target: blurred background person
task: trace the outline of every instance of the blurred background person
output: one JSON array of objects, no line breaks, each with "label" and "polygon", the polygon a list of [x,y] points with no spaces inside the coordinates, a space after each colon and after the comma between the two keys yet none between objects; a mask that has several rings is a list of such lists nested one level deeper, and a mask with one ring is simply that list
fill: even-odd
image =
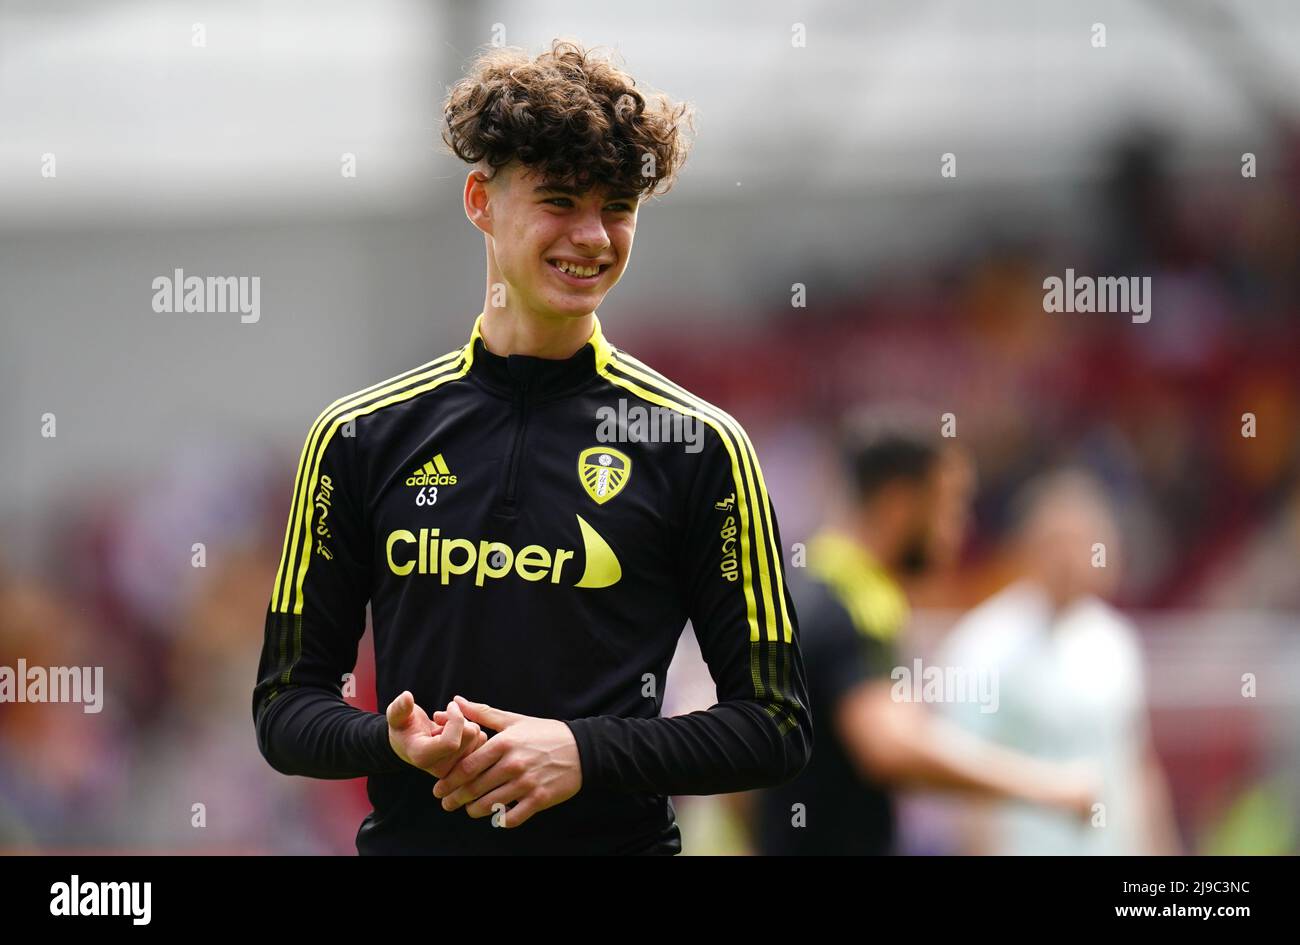
[{"label": "blurred background person", "polygon": [[806,576],[795,567],[790,571],[816,734],[812,760],[798,777],[778,787],[756,792],[754,815],[756,848],[761,854],[863,855],[895,853],[895,819],[891,794],[901,787],[940,788],[1043,805],[1069,821],[1087,815],[1097,788],[1087,768],[1043,762],[967,735],[912,698],[912,685],[895,686],[913,667],[901,667],[896,642],[910,614],[903,582],[951,561],[961,549],[975,477],[966,450],[939,436],[937,415],[928,434],[922,417],[905,418],[894,410],[874,410],[851,421],[843,443],[850,490],[845,509],[808,543]]},{"label": "blurred background person", "polygon": [[944,706],[951,718],[971,732],[1048,762],[1086,759],[1097,764],[1102,778],[1098,809],[1084,821],[1045,809],[1007,803],[985,804],[968,816],[962,852],[988,854],[1117,855],[1178,853],[1179,847],[1165,778],[1152,746],[1147,715],[1142,657],[1134,626],[1103,598],[1114,592],[1122,559],[1119,532],[1105,495],[1093,479],[1080,471],[1053,472],[1030,482],[1019,496],[1017,539],[1021,577],[979,605],[958,622],[940,653],[943,664],[994,674],[999,681],[999,710],[984,714],[963,703]]}]

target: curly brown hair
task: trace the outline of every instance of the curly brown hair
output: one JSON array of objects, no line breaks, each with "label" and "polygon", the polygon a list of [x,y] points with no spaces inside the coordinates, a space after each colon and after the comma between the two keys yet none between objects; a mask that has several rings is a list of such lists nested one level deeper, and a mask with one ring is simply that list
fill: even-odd
[{"label": "curly brown hair", "polygon": [[473,164],[483,164],[487,174],[516,158],[549,182],[584,191],[593,185],[610,187],[612,193],[646,195],[669,191],[691,147],[687,130],[694,131],[693,110],[689,104],[672,102],[665,94],[642,94],[631,76],[576,42],[558,39],[534,60],[519,48],[492,48],[479,55],[466,75],[451,88],[444,103],[443,141],[458,158]]}]

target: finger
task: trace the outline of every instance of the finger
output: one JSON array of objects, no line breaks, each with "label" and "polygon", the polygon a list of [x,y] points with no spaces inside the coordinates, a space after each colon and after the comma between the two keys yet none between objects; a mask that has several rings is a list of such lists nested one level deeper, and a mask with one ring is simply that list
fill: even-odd
[{"label": "finger", "polygon": [[[443,794],[442,805],[444,810],[453,811],[472,803],[513,780],[513,776],[504,765],[497,763],[454,791]],[[485,810],[490,812],[490,807]]]},{"label": "finger", "polygon": [[503,738],[490,738],[475,750],[460,760],[447,776],[441,779],[434,785],[433,792],[436,797],[443,798],[471,781],[481,773],[496,764],[508,746]]},{"label": "finger", "polygon": [[453,762],[473,751],[487,737],[476,723],[466,722],[464,726],[459,744],[452,749],[452,754],[446,755]]},{"label": "finger", "polygon": [[417,737],[437,734],[441,727],[434,725],[408,690],[399,695],[390,705],[386,711],[386,719],[393,730],[409,736]]},{"label": "finger", "polygon": [[[444,728],[450,717],[445,710],[436,710],[432,717],[432,721],[434,730],[431,734],[436,734]],[[466,731],[477,732],[481,729],[478,723],[466,721]]]},{"label": "finger", "polygon": [[448,703],[448,718],[443,730],[438,737],[440,741],[440,749],[445,752],[460,747],[465,719],[456,703]]},{"label": "finger", "polygon": [[[477,723],[465,720],[462,732],[462,744],[469,740],[469,735],[476,735],[481,731],[481,727]],[[446,717],[445,713],[440,712],[436,715],[442,715],[444,720],[440,723],[435,721],[432,725],[430,734],[436,734],[442,731],[446,728]]]},{"label": "finger", "polygon": [[[497,805],[504,805],[507,809],[511,803],[520,800],[530,792],[517,778],[508,780],[499,786],[486,792],[481,796],[464,805],[464,810],[470,817],[477,819],[497,813]],[[508,815],[508,809],[502,813]]]},{"label": "finger", "polygon": [[506,812],[499,823],[501,827],[506,829],[518,827],[529,819],[535,813],[543,808],[536,793],[527,795]]},{"label": "finger", "polygon": [[449,755],[428,769],[437,778],[444,778],[458,762],[481,746],[487,739],[486,734],[474,723],[466,723],[459,748],[455,754]]},{"label": "finger", "polygon": [[457,695],[452,702],[465,713],[466,717],[498,732],[502,731],[508,726],[522,720],[524,716],[503,710],[494,708],[486,704],[474,702]]},{"label": "finger", "polygon": [[463,729],[458,733],[455,728],[466,723],[454,719],[439,730],[436,726],[430,731],[417,738],[413,747],[409,750],[418,767],[436,776],[452,764],[463,755]]},{"label": "finger", "polygon": [[445,775],[436,782],[433,788],[434,797],[444,798],[471,783],[474,779],[493,766],[504,753],[504,743],[492,744],[491,739],[487,739],[453,763]]},{"label": "finger", "polygon": [[389,725],[397,730],[404,727],[411,714],[415,704],[413,696],[409,691],[403,691],[390,704],[386,711],[386,717]]}]

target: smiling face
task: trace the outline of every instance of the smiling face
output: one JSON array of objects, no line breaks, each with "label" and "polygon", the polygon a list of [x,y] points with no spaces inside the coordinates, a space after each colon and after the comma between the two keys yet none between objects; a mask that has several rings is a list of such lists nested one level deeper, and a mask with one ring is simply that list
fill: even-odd
[{"label": "smiling face", "polygon": [[583,193],[548,181],[517,161],[511,161],[488,182],[477,172],[470,173],[465,190],[466,215],[487,235],[489,298],[495,282],[506,284],[506,309],[530,313],[543,319],[582,317],[597,310],[607,292],[621,279],[632,249],[639,202],[636,194],[615,194],[605,187],[594,187]]}]

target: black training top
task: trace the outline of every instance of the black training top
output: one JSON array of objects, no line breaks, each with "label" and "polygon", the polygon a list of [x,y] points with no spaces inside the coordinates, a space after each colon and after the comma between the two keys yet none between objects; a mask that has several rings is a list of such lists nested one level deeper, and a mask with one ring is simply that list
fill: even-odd
[{"label": "black training top", "polygon": [[[794,606],[785,585],[778,525],[752,445],[737,421],[606,342],[597,319],[590,341],[568,360],[492,355],[481,340],[481,314],[466,345],[427,364],[335,402],[312,425],[300,460],[280,567],[268,609],[253,708],[259,748],[276,771],[322,778],[367,777],[372,808],[356,836],[360,853],[679,852],[680,836],[669,795],[735,792],[780,783],[797,775],[811,755],[812,735]],[[406,689],[431,716],[456,694],[509,711],[566,721],[575,736],[584,778],[579,794],[511,829],[440,808],[430,775],[404,763],[390,747],[385,717],[346,704],[341,679],[353,666],[371,605],[380,710]],[[666,672],[688,617],[717,686],[718,705],[679,717],[660,718]]]},{"label": "black training top", "polygon": [[900,586],[861,545],[835,530],[825,530],[807,543],[807,569],[798,569],[792,592],[800,613],[800,647],[813,708],[813,725],[819,733],[818,748],[804,771],[790,782],[757,793],[755,836],[758,852],[768,855],[879,855],[895,852],[895,812],[890,790],[864,773],[854,761],[836,726],[836,714],[843,700],[864,685],[889,681],[897,662],[897,639],[910,611]]}]

